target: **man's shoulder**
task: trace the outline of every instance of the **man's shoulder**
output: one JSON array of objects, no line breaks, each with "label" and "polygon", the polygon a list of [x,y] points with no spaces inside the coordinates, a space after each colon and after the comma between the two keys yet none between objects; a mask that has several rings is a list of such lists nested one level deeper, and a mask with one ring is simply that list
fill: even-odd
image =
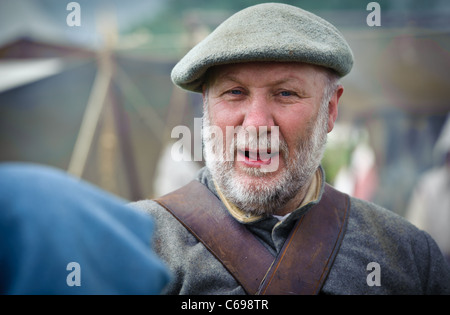
[{"label": "man's shoulder", "polygon": [[130,206],[134,208],[152,215],[152,216],[167,212],[162,206],[153,199],[145,199],[137,201],[136,201],[129,204]]},{"label": "man's shoulder", "polygon": [[394,232],[398,232],[402,234],[409,233],[416,234],[419,230],[404,218],[396,213],[372,202],[360,199],[354,197],[350,197],[351,207],[350,214],[350,218],[359,222],[357,223],[365,225],[368,224],[375,227],[383,229],[381,230],[390,229],[394,229]]},{"label": "man's shoulder", "polygon": [[154,200],[141,200],[130,204],[130,206],[142,211],[150,215],[154,221],[155,226],[155,230],[153,238],[155,250],[165,261],[170,260],[172,256],[185,250],[189,247],[197,244],[198,240],[166,209]]},{"label": "man's shoulder", "polygon": [[386,254],[398,255],[402,250],[409,251],[412,255],[419,251],[428,251],[429,244],[432,239],[427,233],[419,229],[404,218],[394,212],[374,203],[352,197],[350,215],[348,228],[350,234],[354,235],[368,243],[373,243],[376,247],[384,250]]},{"label": "man's shoulder", "polygon": [[191,294],[195,295],[212,294],[244,294],[243,289],[236,282],[233,277],[225,268],[192,233],[167,210],[154,200],[142,200],[129,205],[147,213],[152,216],[155,222],[154,244],[154,248],[157,253],[166,263],[172,271],[173,275],[173,281],[164,289],[163,294]]},{"label": "man's shoulder", "polygon": [[173,215],[157,202],[152,199],[145,199],[128,204],[132,207],[136,209],[144,212],[148,214],[152,217],[155,222],[157,232],[154,234],[159,234],[168,230],[165,228],[170,228],[174,233],[178,226],[180,231],[185,231],[181,224]]},{"label": "man's shoulder", "polygon": [[[387,294],[398,294],[449,293],[450,288],[446,279],[450,279],[450,270],[444,261],[442,255],[433,239],[425,232],[419,229],[399,215],[379,205],[352,197],[349,221],[346,234],[334,266],[335,270],[330,275],[330,281],[348,293]],[[365,279],[370,273],[369,266],[374,263],[379,267],[382,275],[381,286],[369,286]],[[357,285],[351,288],[340,282],[343,274],[347,274],[347,280],[352,278]]]}]

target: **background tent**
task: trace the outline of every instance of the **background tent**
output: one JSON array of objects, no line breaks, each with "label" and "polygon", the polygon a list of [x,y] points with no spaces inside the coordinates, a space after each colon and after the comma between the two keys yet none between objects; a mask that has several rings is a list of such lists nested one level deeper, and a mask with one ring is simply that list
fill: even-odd
[{"label": "background tent", "polygon": [[[65,24],[61,33],[53,32],[49,36],[48,29],[62,29],[56,25],[42,29],[33,28],[50,23],[42,13],[47,6],[38,6],[34,1],[12,1],[1,4],[2,15],[11,16],[16,9],[19,16],[29,17],[21,27],[3,27],[3,42],[0,48],[0,73],[2,78],[0,82],[0,159],[27,161],[51,165],[64,169],[119,195],[133,200],[151,196],[153,192],[153,180],[160,153],[170,135],[169,124],[183,124],[191,115],[190,100],[183,91],[174,89],[168,74],[176,61],[171,58],[154,57],[147,55],[135,55],[122,51],[117,43],[107,44],[108,38],[117,36],[117,12],[102,18],[103,34],[101,29],[92,28],[83,31],[88,35],[67,36],[72,30],[63,30],[69,28]],[[85,160],[73,173],[70,169],[75,157],[77,139],[81,137],[82,126],[85,117],[92,117],[89,105],[97,106],[99,115],[90,127],[89,135],[83,139],[88,149]],[[100,83],[105,62],[112,76]],[[104,15],[112,9],[98,4],[97,12]],[[83,12],[93,7],[80,2]],[[60,14],[65,17],[68,13],[63,4]],[[175,102],[180,103],[175,111],[171,109]],[[16,34],[8,37],[7,30]],[[84,23],[89,24],[82,14]],[[185,124],[193,123],[191,118]]]}]

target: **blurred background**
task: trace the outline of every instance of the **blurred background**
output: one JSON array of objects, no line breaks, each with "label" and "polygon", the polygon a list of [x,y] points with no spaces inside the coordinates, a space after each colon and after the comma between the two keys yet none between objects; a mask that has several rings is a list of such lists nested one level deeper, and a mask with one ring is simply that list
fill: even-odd
[{"label": "blurred background", "polygon": [[[248,6],[268,1],[176,0],[132,0],[124,1],[78,0],[81,26],[69,26],[67,21],[75,11],[67,6],[71,1],[55,0],[0,0],[0,161],[24,161],[49,165],[65,170],[128,200],[156,197],[189,181],[203,162],[175,162],[170,156],[171,143],[179,139],[170,139],[173,126],[184,125],[193,128],[194,117],[201,117],[201,96],[175,88],[170,79],[170,72],[175,63],[190,49],[230,15]],[[357,197],[375,202],[403,216],[410,217],[411,202],[422,180],[431,171],[443,168],[450,145],[450,128],[444,128],[450,108],[450,0],[378,0],[381,10],[381,26],[368,27],[366,20],[370,13],[365,6],[371,1],[351,0],[299,0],[282,2],[302,7],[330,21],[344,34],[354,52],[355,64],[351,73],[342,80],[345,90],[341,101],[338,123],[331,135],[323,162],[328,182]],[[442,201],[450,196],[450,186],[447,171],[445,184],[426,184],[438,197],[438,207],[444,205],[440,220],[450,224],[450,203]]]}]

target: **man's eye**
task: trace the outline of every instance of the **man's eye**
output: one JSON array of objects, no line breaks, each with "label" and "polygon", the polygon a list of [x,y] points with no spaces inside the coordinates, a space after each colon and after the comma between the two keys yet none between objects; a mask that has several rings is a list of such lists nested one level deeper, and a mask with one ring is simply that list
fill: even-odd
[{"label": "man's eye", "polygon": [[242,93],[242,91],[240,90],[230,90],[229,93],[233,95],[241,95]]},{"label": "man's eye", "polygon": [[280,95],[284,97],[291,96],[292,96],[295,94],[289,91],[283,91],[279,93],[281,94]]}]

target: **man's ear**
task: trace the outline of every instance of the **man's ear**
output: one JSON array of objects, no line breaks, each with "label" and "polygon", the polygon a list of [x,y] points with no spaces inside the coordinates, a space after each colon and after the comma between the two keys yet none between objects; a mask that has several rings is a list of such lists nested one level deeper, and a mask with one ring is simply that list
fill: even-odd
[{"label": "man's ear", "polygon": [[335,92],[331,98],[328,105],[329,107],[328,128],[328,133],[332,131],[334,127],[334,125],[338,115],[338,106],[339,100],[342,95],[344,91],[343,85],[339,85]]}]

